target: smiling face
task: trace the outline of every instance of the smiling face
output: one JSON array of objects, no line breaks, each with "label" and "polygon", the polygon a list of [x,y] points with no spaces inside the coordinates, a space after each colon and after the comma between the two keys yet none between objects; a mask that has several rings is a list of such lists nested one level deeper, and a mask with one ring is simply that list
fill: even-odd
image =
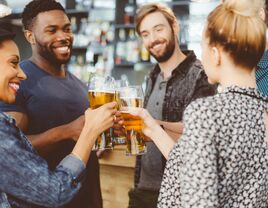
[{"label": "smiling face", "polygon": [[19,89],[20,81],[26,79],[26,75],[23,72],[19,66],[19,51],[17,46],[13,40],[5,40],[2,42],[0,42],[0,69],[1,73],[0,80],[0,100],[7,103],[11,103],[15,102],[16,94],[17,90]]},{"label": "smiling face", "polygon": [[70,58],[73,40],[73,34],[72,34],[70,21],[64,12],[60,10],[52,10],[40,13],[39,13],[34,21],[32,31],[29,31],[30,35],[28,39],[31,43],[34,49],[39,55],[43,57],[51,63],[64,64],[68,62]]},{"label": "smiling face", "polygon": [[177,28],[171,27],[169,23],[165,17],[161,12],[154,12],[150,14],[149,14],[141,21],[140,28],[140,35],[143,41],[144,45],[149,52],[159,63],[167,61],[173,55],[175,48],[177,44],[176,40],[176,36],[175,32],[177,32]]}]

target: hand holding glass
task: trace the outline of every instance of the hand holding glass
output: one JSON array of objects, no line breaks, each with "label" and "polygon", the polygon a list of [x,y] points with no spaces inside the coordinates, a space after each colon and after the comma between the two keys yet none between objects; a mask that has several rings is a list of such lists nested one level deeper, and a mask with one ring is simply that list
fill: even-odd
[{"label": "hand holding glass", "polygon": [[[88,95],[90,106],[92,109],[96,109],[104,104],[115,101],[114,79],[111,77],[104,77],[96,75],[92,77],[89,81],[88,86]],[[101,134],[96,141],[95,145],[93,148],[93,150],[113,149],[112,136],[113,132],[112,131],[112,127]]]},{"label": "hand holding glass", "polygon": [[146,145],[144,141],[144,136],[142,132],[143,125],[143,121],[140,117],[131,115],[127,111],[123,111],[124,107],[143,107],[143,92],[141,87],[139,86],[127,86],[129,87],[120,88],[118,92],[120,100],[119,105],[121,113],[122,116],[124,120],[124,124],[126,132],[126,141],[127,145],[126,154],[129,155],[140,155],[146,153]]}]

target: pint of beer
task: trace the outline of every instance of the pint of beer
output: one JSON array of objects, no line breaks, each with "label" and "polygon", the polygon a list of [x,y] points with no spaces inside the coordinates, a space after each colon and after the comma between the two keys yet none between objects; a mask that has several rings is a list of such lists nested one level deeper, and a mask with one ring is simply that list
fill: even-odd
[{"label": "pint of beer", "polygon": [[[127,145],[126,154],[129,155],[140,155],[146,153],[146,146],[144,140],[143,141],[144,136],[142,132],[143,125],[143,121],[140,117],[131,115],[125,111],[121,111],[121,114],[124,120],[124,125],[126,133],[126,141]],[[143,107],[143,95],[141,87],[137,86],[131,86],[124,88],[120,89],[119,93],[120,97],[120,107]]]},{"label": "pint of beer", "polygon": [[96,91],[88,91],[88,95],[90,106],[93,109],[95,109],[103,105],[104,104],[115,101],[115,92],[111,91],[110,92]]},{"label": "pint of beer", "polygon": [[[104,104],[115,101],[116,100],[115,93],[114,89],[112,84],[113,80],[111,77],[107,78],[108,77],[102,77],[96,76],[91,79],[89,83],[88,97],[91,109],[96,109]],[[112,127],[101,134],[97,139],[93,148],[93,150],[98,150],[113,149],[113,143],[112,139],[113,135],[113,131]]]}]

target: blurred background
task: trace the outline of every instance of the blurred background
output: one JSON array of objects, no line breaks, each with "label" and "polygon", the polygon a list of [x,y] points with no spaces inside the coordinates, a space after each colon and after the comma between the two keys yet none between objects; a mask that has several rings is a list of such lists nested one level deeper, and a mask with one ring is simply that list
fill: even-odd
[{"label": "blurred background", "polygon": [[[145,76],[154,65],[155,61],[148,53],[135,33],[134,22],[134,18],[136,10],[140,5],[152,2],[161,2],[165,3],[171,7],[175,13],[180,23],[180,34],[178,34],[182,50],[194,50],[199,59],[201,54],[200,47],[200,43],[202,30],[205,19],[209,12],[219,4],[219,0],[164,0],[160,1],[150,0],[58,0],[66,9],[71,21],[74,37],[73,53],[68,66],[68,69],[84,82],[87,82],[90,73],[96,73],[111,75],[118,79],[128,79],[131,84],[142,84]],[[22,26],[20,16],[24,6],[31,0],[0,0],[0,2],[5,4],[12,8],[12,15],[6,18],[11,24],[14,31],[18,34],[16,40],[21,51],[21,58],[25,59],[31,56],[30,46],[26,41],[22,32]]]}]

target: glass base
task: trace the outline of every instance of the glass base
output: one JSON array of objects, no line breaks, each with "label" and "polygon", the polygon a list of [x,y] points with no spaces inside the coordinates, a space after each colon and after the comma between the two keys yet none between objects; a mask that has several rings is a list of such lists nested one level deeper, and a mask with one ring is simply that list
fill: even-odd
[{"label": "glass base", "polygon": [[113,148],[113,142],[111,137],[110,130],[106,130],[108,131],[103,132],[97,139],[94,145],[92,150],[94,151],[101,150],[112,150]]},{"label": "glass base", "polygon": [[146,153],[147,151],[146,143],[144,142],[143,137],[143,133],[140,131],[131,130],[126,132],[127,136],[127,140],[126,141],[127,145],[126,154],[128,156],[137,155],[141,155]]}]

